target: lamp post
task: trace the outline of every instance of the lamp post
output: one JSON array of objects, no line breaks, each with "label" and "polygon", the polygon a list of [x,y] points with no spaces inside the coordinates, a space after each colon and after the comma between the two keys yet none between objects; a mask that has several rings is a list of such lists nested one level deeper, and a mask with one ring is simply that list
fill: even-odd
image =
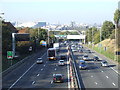
[{"label": "lamp post", "polygon": [[93,28],[92,30],[92,50],[93,48]]},{"label": "lamp post", "polygon": [[[102,32],[101,31],[102,29],[100,27],[100,43],[102,40]],[[101,54],[101,49],[102,45],[100,44],[99,48],[100,46],[100,52]]]},{"label": "lamp post", "polygon": [[47,34],[48,32],[48,47],[49,45],[49,28]]}]

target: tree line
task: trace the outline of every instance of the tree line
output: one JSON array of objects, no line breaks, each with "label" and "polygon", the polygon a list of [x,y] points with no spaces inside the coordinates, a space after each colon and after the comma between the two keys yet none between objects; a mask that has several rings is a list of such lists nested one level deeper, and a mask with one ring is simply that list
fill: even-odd
[{"label": "tree line", "polygon": [[[109,38],[112,39],[118,38],[120,35],[119,30],[120,32],[120,25],[119,24],[120,20],[119,22],[120,17],[120,13],[119,9],[116,9],[115,14],[114,12],[114,16],[113,20],[114,18],[114,23],[111,21],[107,21],[107,20],[103,22],[103,26],[102,24],[101,28],[92,27],[87,30],[86,33],[86,42],[89,43],[89,42],[95,44],[99,43],[101,41]],[[117,37],[115,37],[115,29],[116,31]],[[118,39],[117,40],[118,42]]]}]

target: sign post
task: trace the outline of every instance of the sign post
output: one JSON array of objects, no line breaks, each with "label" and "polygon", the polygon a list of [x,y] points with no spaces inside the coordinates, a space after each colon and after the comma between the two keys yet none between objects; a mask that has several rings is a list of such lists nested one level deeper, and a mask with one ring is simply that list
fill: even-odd
[{"label": "sign post", "polygon": [[13,53],[13,51],[7,51],[7,59],[10,59],[11,61],[11,65],[12,65]]}]

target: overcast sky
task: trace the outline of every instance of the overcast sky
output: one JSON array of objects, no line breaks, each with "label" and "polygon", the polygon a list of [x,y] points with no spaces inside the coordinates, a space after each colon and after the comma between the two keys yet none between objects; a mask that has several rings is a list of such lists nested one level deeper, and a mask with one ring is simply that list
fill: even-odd
[{"label": "overcast sky", "polygon": [[93,23],[101,24],[103,21],[108,20],[113,21],[114,13],[115,11],[118,7],[118,1],[120,0],[2,0],[0,3],[0,12],[4,12],[5,13],[3,17],[7,21],[28,22],[32,21],[34,22],[41,21],[45,21],[51,23],[55,23],[68,24],[72,21],[74,21],[77,23],[82,23],[95,24]]}]

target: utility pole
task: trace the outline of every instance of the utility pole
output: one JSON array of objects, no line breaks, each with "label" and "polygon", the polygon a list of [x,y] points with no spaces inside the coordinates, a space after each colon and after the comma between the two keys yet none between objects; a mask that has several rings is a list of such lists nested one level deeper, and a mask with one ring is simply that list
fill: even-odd
[{"label": "utility pole", "polygon": [[[101,27],[100,30],[100,43],[102,40],[102,36]],[[101,43],[99,47],[100,47],[100,54],[101,52],[101,48],[102,50],[101,46],[102,47]]]},{"label": "utility pole", "polygon": [[48,47],[49,45],[49,28],[47,34],[48,32]]},{"label": "utility pole", "polygon": [[93,28],[92,30],[92,50],[93,48]]}]

